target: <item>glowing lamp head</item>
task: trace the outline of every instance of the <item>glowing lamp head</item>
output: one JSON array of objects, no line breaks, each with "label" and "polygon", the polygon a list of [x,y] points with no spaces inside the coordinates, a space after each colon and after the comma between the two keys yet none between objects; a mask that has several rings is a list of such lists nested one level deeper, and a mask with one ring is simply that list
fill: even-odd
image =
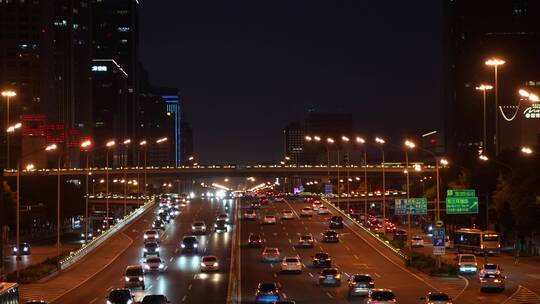
[{"label": "glowing lamp head", "polygon": [[504,65],[505,63],[505,61],[497,58],[489,58],[489,59],[485,61],[485,64],[489,66],[495,66]]},{"label": "glowing lamp head", "polygon": [[379,137],[376,137],[375,140],[376,143],[380,144],[384,144],[385,142],[385,140]]},{"label": "glowing lamp head", "polygon": [[356,142],[362,144],[366,143],[365,142],[365,139],[361,137],[356,137]]},{"label": "glowing lamp head", "polygon": [[409,140],[406,140],[404,144],[405,144],[405,146],[412,149],[416,147],[415,143]]},{"label": "glowing lamp head", "polygon": [[143,140],[139,142],[140,147],[141,146],[145,146],[147,143],[147,141],[145,140]]},{"label": "glowing lamp head", "polygon": [[16,92],[7,90],[8,91],[2,91],[2,96],[7,97],[13,97],[17,95]]},{"label": "glowing lamp head", "polygon": [[52,144],[48,146],[45,148],[45,151],[50,151],[55,150],[57,149],[57,145],[56,144]]},{"label": "glowing lamp head", "polygon": [[112,147],[116,144],[114,140],[110,140],[112,141],[108,141],[106,144],[106,147],[110,148],[111,147]]}]

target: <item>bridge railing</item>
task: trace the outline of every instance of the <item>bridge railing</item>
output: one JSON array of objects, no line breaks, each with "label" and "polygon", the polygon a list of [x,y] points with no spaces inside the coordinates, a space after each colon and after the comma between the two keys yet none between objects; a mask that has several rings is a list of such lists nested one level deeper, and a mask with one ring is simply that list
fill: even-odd
[{"label": "bridge railing", "polygon": [[93,239],[89,242],[82,245],[82,247],[77,250],[73,252],[68,256],[63,259],[59,261],[59,271],[65,270],[80,260],[92,251],[98,247],[104,242],[121,230],[155,204],[155,199],[149,199],[146,204],[143,205],[128,215],[122,220],[114,225],[97,237]]}]

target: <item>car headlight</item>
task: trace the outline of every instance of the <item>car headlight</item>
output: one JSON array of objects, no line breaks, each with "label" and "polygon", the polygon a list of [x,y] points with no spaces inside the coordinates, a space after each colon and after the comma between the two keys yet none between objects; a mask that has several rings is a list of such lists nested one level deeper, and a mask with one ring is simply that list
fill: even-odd
[{"label": "car headlight", "polygon": [[143,277],[138,277],[139,281],[143,281]]},{"label": "car headlight", "polygon": [[181,248],[185,248],[185,244],[181,244]]},{"label": "car headlight", "polygon": [[129,278],[127,277],[125,277],[125,281],[128,282],[129,282]]},{"label": "car headlight", "polygon": [[81,238],[84,238],[85,237],[84,233],[81,233]]},{"label": "car headlight", "polygon": [[216,262],[214,264],[213,262],[213,267],[218,267],[219,264]]},{"label": "car headlight", "polygon": [[28,249],[29,248],[25,247],[24,246],[23,251],[27,252],[25,251],[28,251]]},{"label": "car headlight", "polygon": [[13,247],[13,251],[16,252],[18,251],[18,248],[17,247]]},{"label": "car headlight", "polygon": [[192,226],[192,228],[191,226],[192,230],[196,229],[196,226]]},{"label": "car headlight", "polygon": [[161,263],[158,267],[160,268],[158,269],[163,269],[164,267],[163,263],[162,265]]},{"label": "car headlight", "polygon": [[155,250],[155,251],[159,251],[160,249],[158,246]]},{"label": "car headlight", "polygon": [[193,247],[196,248],[198,247],[198,244],[194,244]]},{"label": "car headlight", "polygon": [[144,235],[144,239],[147,239],[149,237],[146,235]]},{"label": "car headlight", "polygon": [[205,263],[202,262],[200,263],[201,267],[206,267]]},{"label": "car headlight", "polygon": [[148,251],[147,248],[143,248],[143,252],[147,252]]},{"label": "car headlight", "polygon": [[111,303],[108,299],[106,302],[108,304],[112,304],[112,301]]},{"label": "car headlight", "polygon": [[127,301],[126,304],[132,304],[133,301],[131,299]]},{"label": "car headlight", "polygon": [[216,224],[213,226],[217,228],[219,226]]},{"label": "car headlight", "polygon": [[150,266],[146,264],[147,265],[144,265],[145,270],[146,269],[150,269]]}]

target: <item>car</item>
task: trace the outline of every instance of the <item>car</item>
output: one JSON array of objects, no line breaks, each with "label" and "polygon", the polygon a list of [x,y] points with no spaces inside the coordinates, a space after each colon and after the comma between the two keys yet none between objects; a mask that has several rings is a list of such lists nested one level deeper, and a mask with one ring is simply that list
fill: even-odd
[{"label": "car", "polygon": [[252,203],[251,201],[250,207],[253,209],[260,209],[261,207],[261,203],[258,201],[253,201]]},{"label": "car", "polygon": [[257,218],[257,215],[255,211],[251,209],[249,209],[244,212],[244,219],[249,220],[253,220]]},{"label": "car", "polygon": [[339,229],[344,228],[343,216],[332,216],[329,221],[329,228],[332,229]]},{"label": "car", "polygon": [[28,304],[48,304],[50,303],[44,300],[28,300],[30,301],[26,301],[23,303]]},{"label": "car", "polygon": [[18,252],[20,256],[21,255],[30,255],[31,253],[31,248],[29,244],[27,243],[19,243],[19,245],[18,249],[16,244],[12,246],[12,251],[13,255],[17,255]]},{"label": "car", "polygon": [[393,223],[387,221],[384,226],[385,226],[384,229],[386,233],[396,233],[398,229]]},{"label": "car", "polygon": [[299,238],[297,245],[297,247],[304,247],[313,248],[314,246],[314,240],[312,236],[310,235],[301,235]]},{"label": "car", "polygon": [[479,277],[480,285],[480,290],[481,292],[489,290],[497,290],[501,292],[503,292],[505,288],[505,283],[506,277],[499,273],[486,273]]},{"label": "car", "polygon": [[194,236],[184,236],[184,237],[180,245],[182,254],[183,253],[198,253],[198,242],[196,237]]},{"label": "car", "polygon": [[341,284],[341,274],[337,268],[326,268],[319,272],[319,285],[323,286],[324,285],[340,286]]},{"label": "car", "polygon": [[169,215],[172,218],[174,218],[180,214],[180,210],[176,207],[171,207],[168,209]]},{"label": "car", "polygon": [[216,219],[217,220],[223,220],[227,222],[229,222],[229,218],[228,214],[224,214],[223,212],[223,214],[219,214]]},{"label": "car", "polygon": [[158,257],[149,257],[151,258],[146,258],[143,265],[144,265],[144,271],[147,272],[163,272],[165,268],[165,265],[163,260],[162,260]]},{"label": "car", "polygon": [[314,211],[318,211],[323,204],[321,201],[315,200],[314,202],[313,200],[312,207],[312,208]]},{"label": "car", "polygon": [[313,256],[312,257],[312,265],[315,267],[321,267],[330,268],[332,264],[331,256],[328,253],[324,252],[318,252]]},{"label": "car", "polygon": [[330,214],[328,207],[324,206],[320,206],[322,207],[319,207],[318,212],[319,215],[326,215]]},{"label": "car", "polygon": [[208,255],[210,256],[203,256],[201,260],[200,267],[201,265],[201,272],[210,271],[215,271],[219,270],[219,262],[217,257],[216,256],[212,256]]},{"label": "car", "polygon": [[353,274],[348,280],[348,296],[366,296],[370,293],[368,292],[375,287],[373,278],[368,274]]},{"label": "car", "polygon": [[171,218],[170,217],[169,213],[165,211],[161,211],[163,212],[158,213],[157,218],[158,219],[164,222],[169,223],[170,223]]},{"label": "car", "polygon": [[165,295],[145,295],[140,304],[167,304],[171,303],[167,298]]},{"label": "car", "polygon": [[278,248],[272,247],[268,247],[264,249],[262,253],[262,260],[266,262],[276,262],[280,261],[280,252]]},{"label": "car", "polygon": [[248,246],[253,247],[260,247],[264,244],[264,240],[263,239],[259,234],[255,234],[251,233],[248,237]]},{"label": "car", "polygon": [[459,271],[461,273],[476,273],[477,271],[477,263],[475,255],[471,254],[458,254],[457,258]]},{"label": "car", "polygon": [[395,304],[397,300],[396,299],[395,295],[392,290],[388,289],[372,289],[369,293],[367,299],[366,298],[366,303],[371,304]]},{"label": "car", "polygon": [[502,271],[501,267],[497,264],[491,263],[484,263],[479,273],[479,275],[488,274],[492,274],[501,273]]},{"label": "car", "polygon": [[339,242],[339,235],[336,231],[332,230],[328,230],[323,233],[322,234],[322,238],[323,242],[329,243],[334,242]]},{"label": "car", "polygon": [[140,287],[144,290],[145,289],[144,272],[143,267],[140,265],[128,265],[126,268],[124,275],[125,282],[125,286],[126,288],[133,287]]},{"label": "car", "polygon": [[129,304],[133,303],[134,299],[134,297],[130,290],[126,288],[117,288],[119,289],[114,289],[110,291],[108,297],[107,295],[106,300],[107,304]]},{"label": "car", "polygon": [[377,234],[384,234],[384,230],[385,231],[382,225],[383,224],[375,224],[373,227],[374,232]]},{"label": "car", "polygon": [[453,303],[451,299],[446,293],[440,292],[430,292],[424,297],[420,298],[423,302],[421,303],[426,304],[451,304]]},{"label": "car", "polygon": [[143,235],[144,241],[145,242],[159,242],[160,238],[159,233],[157,230],[145,230]]},{"label": "car", "polygon": [[407,231],[399,229],[398,229],[394,232],[393,239],[394,240],[401,240],[406,241],[407,239]]},{"label": "car", "polygon": [[147,242],[144,244],[143,251],[143,257],[145,257],[149,255],[154,255],[159,257],[160,255],[160,247],[158,243],[156,242]]},{"label": "car", "polygon": [[207,229],[206,224],[202,221],[195,221],[197,222],[193,222],[191,226],[191,230],[192,234],[205,234]]},{"label": "car", "polygon": [[299,257],[295,256],[297,257],[284,257],[281,264],[281,272],[294,272],[301,273],[302,271],[302,263]]},{"label": "car", "polygon": [[413,236],[411,240],[411,247],[424,247],[424,241],[422,237],[417,235],[418,236]]},{"label": "car", "polygon": [[165,229],[165,225],[164,224],[161,220],[157,219],[152,223],[152,228],[155,229],[159,229],[163,230]]},{"label": "car", "polygon": [[277,224],[277,220],[275,216],[273,215],[265,215],[263,219],[263,224]]},{"label": "car", "polygon": [[285,220],[291,220],[295,218],[294,214],[292,210],[284,210],[283,209],[281,218]]},{"label": "car", "polygon": [[279,203],[285,202],[285,200],[282,196],[278,196],[274,198],[274,202],[278,202]]},{"label": "car", "polygon": [[217,220],[214,225],[214,228],[216,232],[226,232],[228,231],[227,222],[223,220]]},{"label": "car", "polygon": [[312,208],[308,207],[305,207],[301,209],[300,214],[301,217],[311,217],[313,215],[313,211]]},{"label": "car", "polygon": [[255,295],[255,303],[273,303],[277,302],[281,300],[281,287],[279,283],[259,283],[256,290]]}]

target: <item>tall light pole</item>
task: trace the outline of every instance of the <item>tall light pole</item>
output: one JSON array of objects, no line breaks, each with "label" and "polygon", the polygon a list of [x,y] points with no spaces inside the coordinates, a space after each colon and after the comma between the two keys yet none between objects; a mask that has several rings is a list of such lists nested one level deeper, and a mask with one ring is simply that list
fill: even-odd
[{"label": "tall light pole", "polygon": [[[339,209],[340,203],[340,163],[339,148],[336,143],[337,159],[337,183],[336,181],[337,187],[337,205]],[[335,144],[335,140],[332,138],[327,138],[325,142],[329,144],[327,145],[331,145]],[[329,150],[328,146],[327,149],[329,152]],[[328,151],[328,155],[329,155],[329,153]]]},{"label": "tall light pole", "polygon": [[379,137],[376,137],[375,140],[376,144],[378,144],[380,148],[382,155],[382,161],[381,165],[382,167],[382,175],[383,191],[382,195],[383,199],[383,205],[382,203],[383,209],[383,230],[386,231],[386,195],[385,170],[385,155],[383,145],[384,147],[385,141],[385,140]]},{"label": "tall light pole", "polygon": [[57,179],[57,240],[56,244],[57,252],[57,256],[59,256],[61,252],[61,229],[62,223],[60,214],[61,214],[60,210],[61,202],[61,188],[60,183],[61,179],[60,176],[61,164],[62,154],[60,151],[58,154]]},{"label": "tall light pole", "polygon": [[483,153],[487,153],[487,131],[486,106],[486,99],[487,91],[493,89],[493,86],[485,84],[481,84],[481,85],[476,87],[476,90],[482,91],[483,97],[483,145],[482,143],[483,149]]},{"label": "tall light pole", "polygon": [[[146,195],[147,174],[146,163],[146,155],[147,151],[146,147],[147,145],[147,141],[145,140],[143,140],[139,142],[139,146],[140,148],[138,152],[138,158],[137,163],[138,161],[138,168],[140,165],[140,150],[143,149],[144,149],[144,170],[143,168],[144,174],[144,194]],[[138,185],[139,192],[139,196],[140,194],[140,187]]]},{"label": "tall light pole", "polygon": [[504,65],[506,61],[496,58],[491,58],[485,61],[485,65],[489,66],[494,67],[494,73],[495,95],[495,105],[494,109],[495,117],[495,147],[496,155],[500,154],[499,153],[500,145],[499,131],[498,114],[499,109],[498,96],[498,67]]},{"label": "tall light pole", "polygon": [[[347,181],[346,185],[347,193],[347,201],[346,203],[347,213],[350,213],[350,180],[349,182],[350,177],[349,158],[349,152],[347,149],[347,160],[346,169]],[[350,142],[350,138],[346,136],[342,136],[341,139],[343,143],[348,143]]]},{"label": "tall light pole", "polygon": [[89,140],[87,140],[82,142],[80,146],[82,151],[86,152],[86,162],[85,185],[85,190],[86,194],[85,201],[85,243],[89,242],[88,241],[89,219],[89,196],[89,185],[88,187],[89,181],[89,175],[91,174],[89,168],[89,163],[90,149],[93,143]]},{"label": "tall light pole", "polygon": [[126,216],[127,212],[127,166],[128,147],[131,142],[131,139],[127,139],[123,141],[123,144],[125,149],[124,162],[123,166],[124,166],[124,212],[124,217]]},{"label": "tall light pole", "polygon": [[106,178],[106,212],[105,219],[107,224],[106,225],[107,230],[109,227],[109,172],[109,154],[110,150],[114,147],[116,143],[114,140],[111,140],[106,143],[107,152],[106,150],[106,164],[105,168]]},{"label": "tall light pole", "polygon": [[[409,236],[412,236],[411,231],[411,211],[409,206],[410,202],[410,189],[409,166],[408,149],[413,149],[416,147],[415,143],[407,139],[404,143],[405,148],[406,168],[406,176],[407,198],[407,212],[408,232]],[[409,243],[409,249],[413,250],[412,249],[411,243],[409,240],[408,245]]]},{"label": "tall light pole", "polygon": [[[6,90],[1,92],[1,96],[6,97],[7,102],[6,105],[6,129],[8,129],[10,125],[10,99],[11,97],[15,97],[17,95],[15,91]],[[6,137],[7,145],[7,153],[6,168],[11,168],[10,163],[10,141],[9,134],[7,134],[7,139]]]},{"label": "tall light pole", "polygon": [[366,142],[364,138],[360,137],[356,137],[356,143],[359,144],[363,146],[364,170],[364,188],[365,192],[364,197],[364,221],[367,221],[368,217],[367,215],[368,197],[368,191],[367,186],[368,188],[367,179],[367,150],[365,146]]}]

